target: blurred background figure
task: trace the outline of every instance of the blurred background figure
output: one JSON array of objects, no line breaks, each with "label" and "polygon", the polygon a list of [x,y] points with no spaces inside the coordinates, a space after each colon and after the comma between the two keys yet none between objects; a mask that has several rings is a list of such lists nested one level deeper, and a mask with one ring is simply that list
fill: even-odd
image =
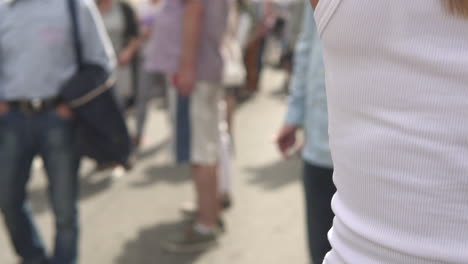
[{"label": "blurred background figure", "polygon": [[304,11],[304,4],[308,2],[304,0],[275,0],[275,12],[277,16],[275,23],[272,30],[272,37],[279,44],[280,52],[278,60],[275,64],[277,68],[286,71],[286,78],[283,87],[283,92],[288,93],[288,90],[293,70],[293,56],[295,47],[300,33],[303,20],[302,19]]},{"label": "blurred background figure", "polygon": [[106,29],[111,41],[117,56],[118,67],[116,71],[116,76],[117,80],[116,85],[116,95],[123,108],[126,108],[134,95],[136,88],[134,86],[136,77],[131,67],[134,67],[133,63],[136,63],[135,58],[139,48],[139,28],[136,15],[132,6],[125,1],[121,0],[96,0]]},{"label": "blurred background figure", "polygon": [[243,48],[249,33],[251,20],[248,16],[242,16],[246,10],[247,6],[245,0],[230,0],[228,21],[221,52],[224,64],[223,71],[222,83],[225,93],[224,100],[220,102],[219,129],[220,142],[219,181],[221,200],[221,208],[226,209],[232,205],[232,187],[234,143],[234,128],[234,118],[237,102],[237,96],[240,89],[245,85],[246,77],[246,73],[245,66],[243,62]]},{"label": "blurred background figure", "polygon": [[246,71],[245,66],[243,63],[243,48],[245,47],[252,21],[247,12],[246,0],[232,0],[230,3],[231,5],[229,10],[228,25],[225,35],[222,47],[222,53],[224,64],[224,69],[222,82],[225,90],[226,116],[229,134],[232,136],[233,129],[232,129],[238,91],[245,85],[246,77]]},{"label": "blurred background figure", "polygon": [[305,8],[305,17],[303,23],[303,31],[298,43],[294,57],[294,74],[292,78],[291,91],[285,123],[279,132],[277,139],[278,147],[285,157],[289,156],[291,150],[296,143],[296,134],[299,129],[304,128],[305,140],[305,146],[303,150],[304,165],[303,170],[303,177],[306,202],[306,209],[309,249],[310,256],[313,263],[322,263],[325,256],[331,249],[327,235],[332,225],[334,215],[331,206],[331,200],[336,190],[333,181],[333,165],[328,140],[328,116],[325,83],[325,67],[323,61],[322,47],[314,20],[312,9],[308,2]]},{"label": "blurred background figure", "polygon": [[[64,242],[63,228],[74,228],[77,199],[82,199],[83,221],[87,230],[83,235],[81,261],[92,263],[148,263],[154,260],[169,263],[185,257],[162,253],[154,242],[181,228],[160,242],[167,251],[181,253],[212,249],[226,229],[221,211],[231,207],[235,197],[240,209],[229,211],[229,220],[234,226],[222,240],[229,240],[245,233],[253,237],[249,244],[235,238],[240,247],[222,247],[214,253],[222,259],[255,244],[285,222],[303,221],[299,201],[297,178],[283,179],[284,170],[298,169],[297,162],[279,160],[273,144],[264,138],[277,124],[277,117],[284,105],[284,97],[270,96],[271,87],[278,88],[277,80],[283,80],[283,69],[292,69],[281,64],[283,54],[290,53],[295,40],[291,40],[291,21],[297,18],[292,12],[291,4],[281,1],[207,0],[74,0],[83,3],[83,12],[89,13],[83,23],[96,22],[96,32],[104,33],[102,44],[94,38],[89,25],[83,27],[86,42],[85,61],[98,62],[105,53],[101,48],[104,42],[117,53],[118,68],[112,70],[118,78],[115,93],[125,113],[136,114],[136,129],[133,140],[136,148],[145,143],[145,122],[149,113],[151,126],[159,129],[146,131],[151,138],[139,154],[140,161],[133,171],[127,171],[113,163],[98,164],[97,169],[93,169],[94,163],[86,158],[81,169],[82,177],[54,177],[54,170],[65,170],[68,162],[54,162],[44,159],[44,166],[39,165],[33,170],[34,179],[30,187],[31,210],[46,238],[55,232],[49,228],[51,213],[57,216],[57,243],[52,263],[69,264],[64,260],[76,247],[75,233]],[[30,61],[19,70],[9,71],[12,58],[2,43],[0,49],[0,145],[12,141],[1,137],[9,135],[10,124],[18,121],[17,116],[36,117],[37,89],[16,100],[8,101],[9,93],[2,91],[11,75],[29,74],[37,85],[42,67]],[[252,91],[257,90],[261,73],[266,73],[265,90],[241,109],[239,123],[249,129],[238,130],[241,150],[234,150],[235,112],[238,101],[254,73],[256,77]],[[165,146],[170,146],[178,163],[189,163],[194,181],[196,199],[184,210],[183,227],[172,222],[178,216],[167,201],[172,200],[174,208],[191,193],[184,174],[186,166],[172,166]],[[55,15],[51,3],[50,9],[34,8],[45,12],[31,12],[35,18],[51,16],[54,20],[41,26],[41,32],[54,48],[68,40],[58,33],[66,23]],[[54,116],[73,127],[75,121],[66,106],[54,104],[44,97],[44,111],[39,114],[52,123],[42,126],[41,132],[59,129]],[[9,167],[4,165],[0,196],[9,229],[21,230],[10,223],[29,221],[12,214],[10,202],[13,195],[7,182]],[[297,259],[305,259],[302,224],[296,225],[269,242],[282,246],[283,240],[298,241],[298,245],[290,245]],[[7,0],[0,3],[0,35],[11,28],[8,18],[20,14],[15,11],[28,5],[24,0]],[[34,235],[38,254],[33,257],[18,251],[28,264],[49,264],[50,260],[41,252],[42,242]],[[153,98],[159,103],[165,96],[172,130],[163,122],[165,109],[147,109]],[[290,203],[288,216],[276,217],[276,198]],[[203,262],[211,254],[189,254],[187,263]],[[49,173],[51,208],[47,207],[47,186],[42,176],[44,168]],[[71,61],[74,57],[71,49],[61,53],[57,47],[57,55]],[[10,263],[14,256],[4,253],[7,248],[0,252],[0,262]],[[256,247],[249,258],[253,261],[259,256],[270,259]],[[274,220],[262,221],[265,215],[259,207],[267,209]],[[26,193],[15,187],[16,200]],[[44,62],[57,59],[46,52]],[[235,153],[239,153],[239,165],[232,162]],[[3,228],[0,232],[0,244],[6,239]],[[35,30],[30,20],[25,20],[28,29]],[[269,49],[270,42],[278,45],[280,49]],[[23,26],[17,18],[13,24],[18,28]],[[69,66],[56,72],[70,73]],[[0,158],[11,160],[12,156],[0,154]],[[132,176],[112,181],[127,173]],[[27,55],[15,49],[11,54]],[[133,125],[133,116],[129,115],[129,125]],[[82,188],[79,196],[76,188],[79,184]],[[260,219],[261,226],[257,225],[254,217]],[[235,170],[237,183],[233,189]],[[101,243],[110,239],[116,243]],[[8,9],[1,6],[8,2]],[[246,66],[255,71],[249,73]],[[1,42],[9,39],[0,37]],[[261,149],[262,155],[255,154]]]},{"label": "blurred background figure", "polygon": [[251,95],[257,91],[263,66],[263,61],[266,44],[266,38],[274,23],[274,19],[273,6],[271,0],[251,0],[242,2],[242,3],[250,16],[251,23],[249,36],[245,46],[244,57],[244,61],[247,73],[246,80],[246,87],[240,91],[240,97],[245,98]]},{"label": "blurred background figure", "polygon": [[218,179],[219,145],[219,104],[223,95],[222,84],[223,59],[220,52],[227,22],[229,5],[227,0],[172,0],[163,2],[162,8],[153,25],[154,41],[148,48],[153,50],[153,60],[149,61],[151,72],[162,72],[168,85],[169,107],[172,124],[173,147],[175,159],[178,163],[190,163],[197,197],[197,212],[186,228],[182,228],[173,235],[162,241],[163,248],[169,251],[177,253],[205,250],[216,244],[220,217],[220,203]]},{"label": "blurred background figure", "polygon": [[292,71],[292,64],[293,50],[299,34],[301,30],[302,17],[305,0],[252,0],[244,2],[247,7],[247,11],[252,22],[251,26],[250,35],[245,46],[244,60],[247,71],[247,76],[246,87],[241,92],[241,98],[251,95],[257,91],[259,83],[265,64],[269,64],[279,69],[285,70],[288,76],[282,89],[286,90],[289,83],[289,77]]},{"label": "blurred background figure", "polygon": [[[83,60],[96,65],[110,73],[113,67],[113,56],[112,49],[106,35],[102,34],[101,21],[94,2],[77,0],[73,9],[70,1],[51,1],[47,2],[15,0],[17,1],[0,1],[0,188],[0,207],[13,246],[22,264],[77,264],[79,256],[79,218],[78,213],[80,156],[76,149],[77,131],[78,122],[71,109],[63,100],[62,88],[77,72],[78,67],[73,30],[77,24],[81,30],[77,37],[81,42]],[[28,194],[27,187],[31,174],[31,164],[36,154],[42,157],[47,175],[49,195],[54,218],[55,236],[53,255],[50,259],[44,244],[33,220],[27,201]]]},{"label": "blurred background figure", "polygon": [[[140,46],[139,35],[139,27],[136,14],[132,6],[124,0],[96,0],[105,27],[117,56],[117,67],[115,73],[116,80],[115,89],[115,94],[117,99],[121,106],[124,113],[133,101],[137,90],[137,79],[136,67],[138,50]],[[97,164],[97,170],[102,171],[108,168],[112,168],[111,177],[118,178],[125,174],[125,168],[111,164]]]},{"label": "blurred background figure", "polygon": [[141,0],[139,4],[139,20],[142,31],[140,38],[142,49],[140,53],[138,79],[139,77],[139,85],[136,97],[136,129],[133,141],[137,150],[143,142],[143,135],[147,116],[148,106],[152,99],[159,97],[163,97],[166,95],[167,83],[166,78],[161,67],[159,60],[163,58],[161,54],[165,50],[160,48],[161,38],[165,38],[167,34],[172,34],[159,29],[161,28],[158,24],[158,18],[166,0]]}]

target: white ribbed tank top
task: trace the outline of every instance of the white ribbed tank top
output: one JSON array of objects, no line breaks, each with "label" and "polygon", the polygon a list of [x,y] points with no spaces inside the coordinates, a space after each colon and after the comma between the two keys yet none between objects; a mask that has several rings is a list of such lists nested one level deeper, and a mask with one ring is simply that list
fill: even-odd
[{"label": "white ribbed tank top", "polygon": [[329,110],[330,139],[335,169],[334,179],[338,190],[332,202],[336,217],[330,236],[333,250],[327,257],[325,263],[373,264],[378,263],[416,264],[439,263],[468,263],[468,20],[450,15],[443,7],[442,0],[320,0],[315,14],[323,41],[326,68]]}]

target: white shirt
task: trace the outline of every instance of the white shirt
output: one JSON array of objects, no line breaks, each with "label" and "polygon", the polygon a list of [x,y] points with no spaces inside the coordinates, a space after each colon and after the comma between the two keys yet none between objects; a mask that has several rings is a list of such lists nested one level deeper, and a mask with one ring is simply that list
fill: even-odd
[{"label": "white shirt", "polygon": [[336,218],[330,237],[334,250],[327,256],[325,263],[349,263],[353,264],[380,263],[468,263],[468,20],[453,16],[446,11],[441,0],[320,0],[315,14],[323,42],[328,92],[330,141],[335,169],[335,181],[338,191],[332,202]]}]

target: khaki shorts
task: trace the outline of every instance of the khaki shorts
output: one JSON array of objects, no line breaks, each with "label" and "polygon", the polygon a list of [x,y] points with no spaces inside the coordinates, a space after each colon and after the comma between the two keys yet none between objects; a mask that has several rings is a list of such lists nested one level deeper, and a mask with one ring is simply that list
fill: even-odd
[{"label": "khaki shorts", "polygon": [[173,128],[172,139],[175,161],[178,163],[188,162],[192,164],[203,165],[216,165],[219,158],[219,104],[223,93],[221,85],[204,82],[198,82],[193,92],[189,97],[182,97],[178,95],[176,90],[171,84],[168,91],[169,103],[169,110]]}]

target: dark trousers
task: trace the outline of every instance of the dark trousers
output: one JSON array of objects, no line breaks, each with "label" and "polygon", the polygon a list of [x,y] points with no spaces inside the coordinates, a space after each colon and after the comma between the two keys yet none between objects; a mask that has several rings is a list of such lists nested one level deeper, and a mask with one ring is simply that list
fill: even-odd
[{"label": "dark trousers", "polygon": [[79,160],[74,150],[74,122],[69,120],[63,120],[53,111],[31,114],[27,114],[13,110],[7,114],[0,117],[0,208],[13,245],[18,255],[26,262],[46,257],[46,251],[34,224],[26,203],[26,188],[30,175],[31,164],[35,155],[40,155],[43,159],[48,178],[50,199],[55,217],[56,233],[54,255],[52,259],[52,264],[73,264],[77,262],[78,234],[78,215],[77,211],[78,189],[78,172]]},{"label": "dark trousers", "polygon": [[306,162],[304,164],[304,184],[306,203],[307,226],[308,232],[309,252],[314,264],[321,264],[323,261],[325,256],[331,249],[331,248],[327,235],[332,226],[334,214],[331,208],[331,200],[336,191],[332,178],[334,169],[319,167]]}]

